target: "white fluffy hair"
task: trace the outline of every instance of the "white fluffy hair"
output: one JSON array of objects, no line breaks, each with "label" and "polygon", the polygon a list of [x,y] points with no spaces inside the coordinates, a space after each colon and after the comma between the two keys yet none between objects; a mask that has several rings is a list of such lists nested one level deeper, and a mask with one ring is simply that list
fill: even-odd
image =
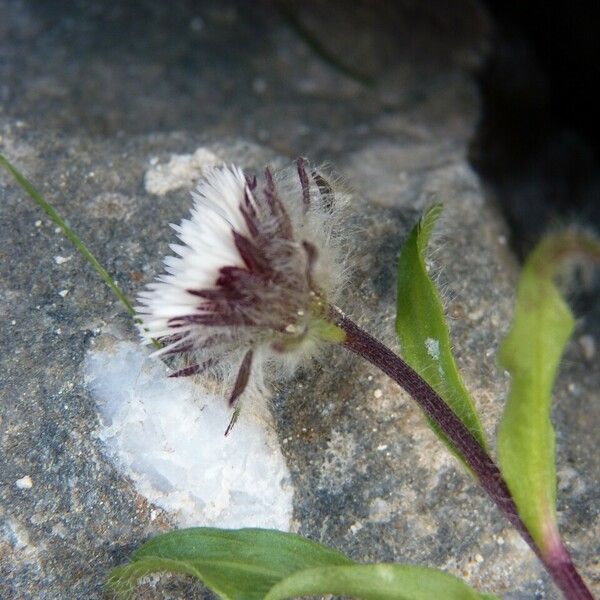
[{"label": "white fluffy hair", "polygon": [[261,190],[255,177],[246,176],[238,166],[217,167],[208,171],[192,193],[194,202],[190,217],[173,226],[181,243],[170,246],[175,255],[164,258],[165,272],[139,294],[137,312],[140,322],[139,329],[145,344],[158,343],[161,347],[153,355],[181,357],[185,363],[170,376],[182,376],[205,372],[212,373],[232,389],[229,400],[233,406],[245,390],[262,390],[266,374],[291,374],[301,359],[315,351],[323,340],[332,339],[328,308],[341,293],[345,281],[344,254],[344,227],[340,224],[349,198],[336,190],[320,172],[309,168],[303,159],[298,159],[295,169],[291,167],[273,175],[266,168]]}]

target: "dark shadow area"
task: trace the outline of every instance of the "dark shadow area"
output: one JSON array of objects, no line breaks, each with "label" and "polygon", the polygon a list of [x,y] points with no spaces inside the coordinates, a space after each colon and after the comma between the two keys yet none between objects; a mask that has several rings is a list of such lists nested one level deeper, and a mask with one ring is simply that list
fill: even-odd
[{"label": "dark shadow area", "polygon": [[471,147],[471,161],[502,206],[513,233],[513,247],[522,258],[542,234],[566,224],[597,227],[600,223],[600,124],[598,120],[598,94],[596,88],[599,74],[600,39],[597,34],[600,11],[598,3],[590,1],[571,3],[512,2],[484,2],[491,15],[494,28],[492,50],[479,79],[482,98],[482,117],[478,134]]}]

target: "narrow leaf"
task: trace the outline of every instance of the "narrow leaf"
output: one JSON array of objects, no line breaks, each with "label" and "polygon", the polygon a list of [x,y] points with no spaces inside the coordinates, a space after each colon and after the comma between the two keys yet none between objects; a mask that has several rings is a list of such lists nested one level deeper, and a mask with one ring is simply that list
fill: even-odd
[{"label": "narrow leaf", "polygon": [[131,315],[135,317],[135,311],[129,300],[110,275],[88,248],[53,207],[24,175],[3,156],[0,153],[0,165],[4,167],[16,180],[21,187],[44,211],[56,225],[60,228],[75,247],[86,259],[97,272],[102,279],[110,288]]},{"label": "narrow leaf", "polygon": [[[453,357],[448,327],[445,320],[442,301],[426,269],[426,254],[430,236],[443,207],[439,203],[428,210],[412,231],[401,252],[398,269],[398,286],[396,328],[400,343],[401,354],[408,364],[420,374],[444,400],[468,428],[485,449],[486,443],[482,427],[473,402],[463,382]],[[443,442],[462,460],[461,456],[435,423],[428,419],[430,425]]]},{"label": "narrow leaf", "polygon": [[438,598],[446,600],[491,600],[495,597],[487,594],[479,594],[458,578],[435,569],[415,566],[388,564],[373,564],[314,568],[297,572],[275,585],[266,596],[264,600],[280,600],[302,596],[327,594],[340,595],[367,600],[429,600]]},{"label": "narrow leaf", "polygon": [[543,553],[554,552],[559,541],[556,520],[555,434],[551,421],[551,394],[561,357],[574,328],[574,318],[554,283],[556,269],[564,259],[575,254],[582,254],[600,260],[600,243],[571,233],[547,238],[541,242],[525,263],[518,285],[515,312],[510,330],[502,344],[499,354],[500,364],[510,372],[512,378],[511,389],[499,430],[498,447],[500,466],[524,522]]},{"label": "narrow leaf", "polygon": [[160,571],[183,573],[195,576],[225,600],[261,600],[273,585],[296,571],[328,565],[348,565],[354,562],[341,553],[296,535],[273,530],[255,529],[224,530],[209,528],[191,528],[157,536],[142,546],[133,556],[129,563],[114,570],[111,575],[109,585],[121,599],[129,598],[138,578]]}]

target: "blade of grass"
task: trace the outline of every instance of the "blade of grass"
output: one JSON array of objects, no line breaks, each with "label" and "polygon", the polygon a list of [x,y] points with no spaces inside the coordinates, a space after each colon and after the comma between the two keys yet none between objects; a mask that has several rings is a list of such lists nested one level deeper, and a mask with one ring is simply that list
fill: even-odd
[{"label": "blade of grass", "polygon": [[4,167],[16,180],[22,188],[64,233],[68,239],[72,242],[75,247],[86,259],[96,271],[102,279],[110,288],[126,309],[131,315],[135,317],[135,310],[127,297],[114,280],[83,242],[60,215],[35,187],[7,158],[0,154],[0,165]]}]

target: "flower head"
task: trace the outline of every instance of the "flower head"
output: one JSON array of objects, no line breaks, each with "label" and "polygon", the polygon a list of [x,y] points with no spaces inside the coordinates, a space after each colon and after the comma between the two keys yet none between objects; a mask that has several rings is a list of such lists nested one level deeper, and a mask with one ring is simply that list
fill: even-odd
[{"label": "flower head", "polygon": [[139,294],[137,312],[141,321],[140,330],[146,342],[157,340],[162,347],[155,354],[182,355],[187,363],[171,376],[183,376],[208,371],[218,374],[231,388],[229,400],[233,406],[249,384],[261,388],[266,366],[291,368],[321,340],[341,341],[343,333],[328,320],[329,303],[340,289],[340,231],[335,217],[340,200],[322,176],[307,169],[303,159],[298,159],[295,172],[283,172],[275,179],[268,168],[261,184],[234,166],[214,168],[206,174],[192,194],[194,203],[190,218],[173,227],[182,243],[170,245],[175,255],[165,258],[165,273]]}]

